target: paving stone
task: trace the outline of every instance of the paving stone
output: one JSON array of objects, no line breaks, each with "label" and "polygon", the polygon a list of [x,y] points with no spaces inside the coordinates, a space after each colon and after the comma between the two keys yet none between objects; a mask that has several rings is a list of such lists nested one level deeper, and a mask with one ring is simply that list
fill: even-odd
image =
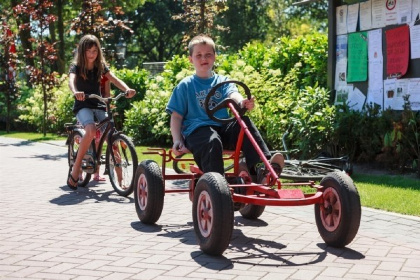
[{"label": "paving stone", "polygon": [[[325,244],[319,234],[315,222],[313,206],[291,207],[267,207],[259,219],[251,221],[245,219],[235,212],[233,234],[229,247],[220,258],[209,256],[200,251],[195,237],[191,214],[192,204],[187,194],[166,194],[162,215],[156,225],[145,225],[139,221],[135,210],[133,196],[121,197],[114,192],[108,180],[103,183],[90,183],[87,187],[72,191],[66,185],[67,167],[67,151],[64,142],[45,144],[0,137],[0,246],[0,279],[151,279],[158,280],[233,279],[237,280],[324,279],[369,279],[376,280],[419,279],[420,265],[420,218],[381,211],[362,207],[362,219],[359,231],[354,240],[345,248],[333,248]],[[185,187],[185,182],[171,181],[166,186]]]}]

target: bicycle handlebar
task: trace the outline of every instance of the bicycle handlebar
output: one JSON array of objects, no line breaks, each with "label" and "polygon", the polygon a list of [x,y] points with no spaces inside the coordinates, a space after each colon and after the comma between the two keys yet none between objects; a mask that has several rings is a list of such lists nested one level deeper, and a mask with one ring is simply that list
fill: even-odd
[{"label": "bicycle handlebar", "polygon": [[86,98],[95,98],[102,102],[107,103],[110,99],[111,101],[115,100],[116,101],[122,97],[127,95],[127,92],[122,92],[117,95],[118,96],[113,97],[109,97],[105,98],[101,96],[94,94],[85,94],[86,96]]}]

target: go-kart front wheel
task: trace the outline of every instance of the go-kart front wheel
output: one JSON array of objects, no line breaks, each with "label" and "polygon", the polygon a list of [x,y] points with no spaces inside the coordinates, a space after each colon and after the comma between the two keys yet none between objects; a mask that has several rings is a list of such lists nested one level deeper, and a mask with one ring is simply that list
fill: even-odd
[{"label": "go-kart front wheel", "polygon": [[136,171],[134,183],[134,198],[136,211],[140,221],[146,224],[154,224],[160,217],[163,209],[164,199],[164,184],[161,170],[156,162],[151,160],[146,160],[141,162]]},{"label": "go-kart front wheel", "polygon": [[194,191],[193,206],[193,216],[194,230],[201,250],[205,253],[211,255],[221,255],[229,245],[233,229],[234,212],[233,207],[232,196],[228,188],[228,184],[223,176],[218,173],[210,172],[201,176]]},{"label": "go-kart front wheel", "polygon": [[315,204],[315,217],[318,230],[321,236],[326,243],[331,246],[340,248],[345,246],[353,240],[358,231],[361,218],[361,210],[360,197],[354,184],[350,177],[342,172],[336,172],[328,173],[321,181],[319,185],[323,186],[323,200],[322,204]]}]

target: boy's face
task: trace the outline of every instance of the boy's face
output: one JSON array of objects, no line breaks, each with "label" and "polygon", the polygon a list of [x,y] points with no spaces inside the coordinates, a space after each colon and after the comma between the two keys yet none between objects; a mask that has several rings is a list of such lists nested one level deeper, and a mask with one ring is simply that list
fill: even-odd
[{"label": "boy's face", "polygon": [[212,71],[215,60],[215,54],[213,50],[212,46],[211,46],[207,44],[198,44],[194,46],[192,55],[188,57],[191,63],[192,63],[196,71],[197,76],[205,78],[209,77],[212,75]]}]

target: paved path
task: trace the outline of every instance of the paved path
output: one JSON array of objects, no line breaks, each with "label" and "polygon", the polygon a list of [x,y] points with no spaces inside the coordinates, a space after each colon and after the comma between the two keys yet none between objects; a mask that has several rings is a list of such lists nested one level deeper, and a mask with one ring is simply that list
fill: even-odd
[{"label": "paved path", "polygon": [[361,226],[355,239],[346,249],[334,249],[324,244],[316,229],[313,207],[268,207],[258,221],[247,221],[236,213],[234,231],[230,246],[221,257],[211,257],[202,253],[196,243],[192,225],[191,204],[186,194],[167,194],[162,215],[156,226],[144,225],[137,218],[132,196],[128,198],[118,196],[113,190],[109,181],[72,191],[65,184],[67,173],[66,149],[62,144],[56,145],[30,142],[0,137],[0,279],[201,279],[382,279],[420,279],[420,219],[363,208]]}]

